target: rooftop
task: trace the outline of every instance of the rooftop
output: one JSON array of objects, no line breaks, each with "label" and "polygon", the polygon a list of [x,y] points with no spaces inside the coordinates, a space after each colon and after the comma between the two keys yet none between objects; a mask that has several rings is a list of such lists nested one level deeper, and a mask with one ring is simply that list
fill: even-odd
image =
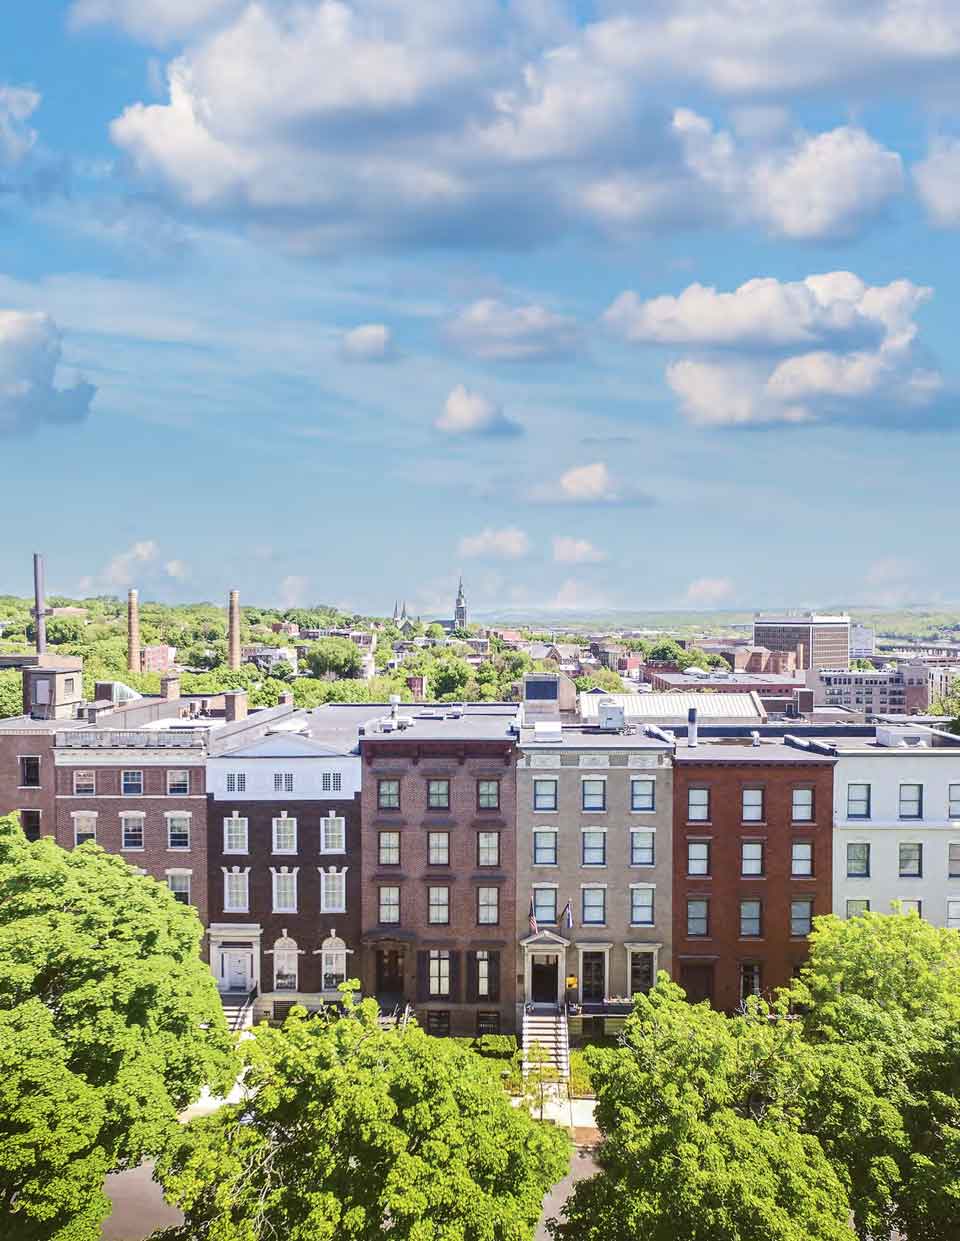
[{"label": "rooftop", "polygon": [[717,719],[759,722],[767,718],[764,710],[754,692],[715,694],[699,692],[653,692],[643,693],[580,694],[579,700],[581,720],[587,724],[598,721],[600,704],[608,699],[623,708],[627,721],[674,722],[686,724],[689,710],[696,707],[699,720]]},{"label": "rooftop", "polygon": [[785,690],[804,685],[804,675],[801,671],[795,674],[771,673],[752,673],[719,669],[711,669],[698,672],[656,673],[657,679],[678,691],[693,690],[711,683],[741,685],[747,690],[762,686],[770,686],[781,687]]},{"label": "rooftop", "polygon": [[757,741],[748,734],[721,739],[711,738],[691,747],[683,741],[678,742],[675,754],[675,762],[680,763],[725,761],[739,763],[754,763],[785,762],[802,764],[831,762],[833,757],[829,753],[795,747],[786,736],[760,735]]},{"label": "rooftop", "polygon": [[478,741],[515,741],[519,703],[475,703],[457,704],[439,703],[435,704],[400,704],[394,720],[391,704],[367,705],[362,742],[453,740]]}]

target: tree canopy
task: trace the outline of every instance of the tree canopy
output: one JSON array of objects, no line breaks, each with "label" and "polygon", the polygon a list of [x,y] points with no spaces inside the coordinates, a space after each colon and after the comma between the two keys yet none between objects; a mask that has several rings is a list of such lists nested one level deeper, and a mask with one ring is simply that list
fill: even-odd
[{"label": "tree canopy", "polygon": [[357,676],[362,668],[362,658],[358,647],[347,638],[330,637],[322,639],[312,644],[308,650],[305,661],[314,677],[321,678],[331,674],[337,679],[347,679]]}]

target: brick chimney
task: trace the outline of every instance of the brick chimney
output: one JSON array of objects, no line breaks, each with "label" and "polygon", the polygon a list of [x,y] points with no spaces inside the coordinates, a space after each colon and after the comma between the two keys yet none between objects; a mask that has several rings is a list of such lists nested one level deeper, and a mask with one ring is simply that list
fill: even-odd
[{"label": "brick chimney", "polygon": [[248,705],[247,692],[243,690],[226,691],[224,695],[225,707],[225,719],[228,723],[241,721],[247,718],[248,712]]},{"label": "brick chimney", "polygon": [[160,697],[167,701],[174,701],[180,699],[180,679],[178,674],[168,674],[161,677],[160,684]]},{"label": "brick chimney", "polygon": [[228,618],[228,667],[233,670],[238,670],[241,665],[240,638],[240,619],[239,594],[238,590],[232,590],[229,595]]},{"label": "brick chimney", "polygon": [[129,589],[128,597],[128,672],[139,674],[141,670],[140,655],[140,627],[138,593],[137,589]]},{"label": "brick chimney", "polygon": [[294,706],[294,695],[292,691],[280,691],[278,705],[283,706]]}]

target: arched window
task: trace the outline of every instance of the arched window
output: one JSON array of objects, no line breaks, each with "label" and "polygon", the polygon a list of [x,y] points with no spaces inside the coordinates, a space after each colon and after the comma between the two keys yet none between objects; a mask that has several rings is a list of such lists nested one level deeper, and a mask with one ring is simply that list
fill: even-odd
[{"label": "arched window", "polygon": [[331,932],[330,936],[323,941],[321,946],[323,982],[322,987],[324,991],[335,991],[346,979],[346,971],[347,949],[344,941]]},{"label": "arched window", "polygon": [[296,941],[285,933],[275,941],[273,949],[274,965],[274,990],[279,991],[298,991],[299,952]]}]

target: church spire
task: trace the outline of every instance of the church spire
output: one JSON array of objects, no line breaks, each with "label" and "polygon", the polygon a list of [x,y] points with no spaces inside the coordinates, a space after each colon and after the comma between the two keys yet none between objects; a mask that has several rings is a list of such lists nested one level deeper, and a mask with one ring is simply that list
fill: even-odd
[{"label": "church spire", "polygon": [[454,615],[454,629],[465,630],[467,627],[467,610],[462,578],[462,573],[459,578],[458,590],[455,604]]}]

